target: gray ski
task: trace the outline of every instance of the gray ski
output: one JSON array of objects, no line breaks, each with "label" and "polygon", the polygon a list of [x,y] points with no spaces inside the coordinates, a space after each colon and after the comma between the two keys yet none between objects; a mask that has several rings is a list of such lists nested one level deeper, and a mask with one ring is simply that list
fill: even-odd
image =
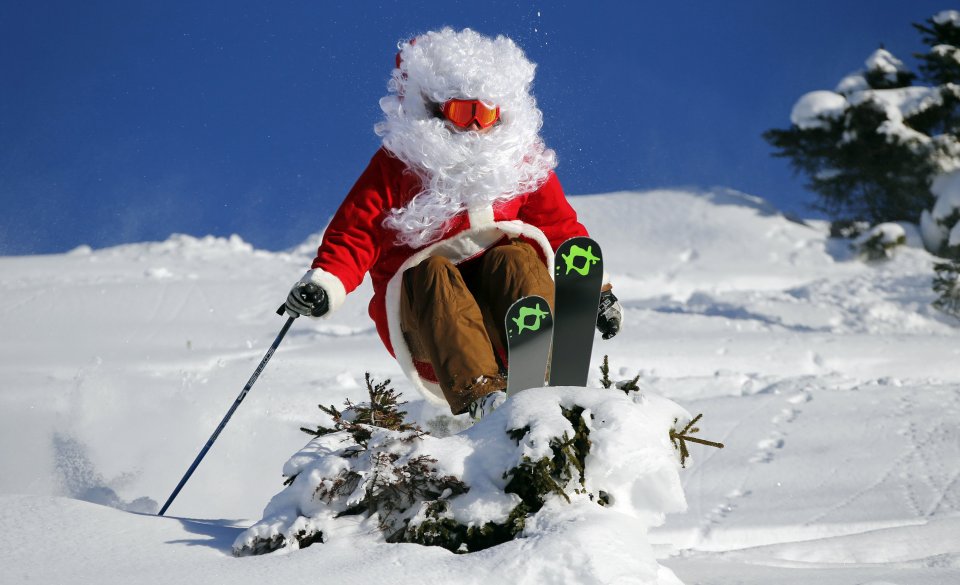
[{"label": "gray ski", "polygon": [[513,303],[506,313],[505,326],[508,342],[508,361],[507,392],[508,396],[529,388],[545,386],[553,326],[553,321],[549,304],[543,297],[532,295],[520,299]]},{"label": "gray ski", "polygon": [[586,237],[576,237],[566,241],[557,250],[554,263],[555,293],[553,338],[549,380],[550,386],[586,386],[597,319],[600,292],[603,278],[602,250],[595,241]]}]

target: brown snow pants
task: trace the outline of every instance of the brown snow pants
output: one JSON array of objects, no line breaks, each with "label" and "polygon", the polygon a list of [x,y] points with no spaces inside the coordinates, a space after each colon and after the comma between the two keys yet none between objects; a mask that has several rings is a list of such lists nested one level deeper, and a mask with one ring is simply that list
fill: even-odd
[{"label": "brown snow pants", "polygon": [[548,270],[531,244],[517,239],[491,249],[481,256],[458,265],[443,257],[433,256],[404,272],[401,305],[401,327],[415,360],[430,363],[433,367],[445,397],[453,413],[460,414],[475,400],[493,391],[505,389],[506,383],[497,361],[496,351],[506,347],[505,316],[510,304],[524,296],[534,294],[542,296],[553,306],[553,284]]}]

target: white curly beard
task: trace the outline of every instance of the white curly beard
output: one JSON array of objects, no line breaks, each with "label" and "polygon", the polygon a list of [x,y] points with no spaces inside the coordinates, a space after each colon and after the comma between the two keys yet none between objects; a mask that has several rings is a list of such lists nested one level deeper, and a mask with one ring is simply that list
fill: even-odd
[{"label": "white curly beard", "polygon": [[[489,206],[535,190],[543,184],[556,164],[555,152],[546,148],[539,134],[542,123],[542,115],[529,91],[536,67],[511,40],[502,36],[490,39],[468,29],[459,32],[446,28],[419,36],[415,41],[401,45],[401,66],[394,70],[389,87],[392,93],[379,101],[385,117],[375,128],[385,148],[409,167],[420,179],[422,191],[402,209],[393,209],[382,225],[396,231],[398,243],[418,248],[440,239],[448,222],[456,215]],[[435,116],[433,105],[452,98],[480,99],[501,107],[501,122],[487,132],[461,131]]]},{"label": "white curly beard", "polygon": [[447,123],[439,119],[416,120],[403,117],[403,108],[399,107],[396,116],[390,116],[378,126],[378,133],[382,132],[384,146],[411,169],[421,181],[422,191],[403,208],[392,210],[384,223],[385,227],[396,230],[398,242],[415,248],[424,246],[440,238],[448,221],[458,214],[485,207],[536,190],[548,177],[556,162],[554,151],[546,149],[539,135],[539,110],[532,117],[516,116],[484,133],[451,129]]}]

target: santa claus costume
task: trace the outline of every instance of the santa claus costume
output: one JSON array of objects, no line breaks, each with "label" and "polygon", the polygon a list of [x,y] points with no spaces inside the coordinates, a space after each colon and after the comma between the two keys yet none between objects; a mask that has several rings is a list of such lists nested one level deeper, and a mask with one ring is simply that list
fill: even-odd
[{"label": "santa claus costume", "polygon": [[287,310],[307,314],[312,307],[298,301],[296,290],[308,282],[319,286],[325,294],[325,317],[336,311],[369,271],[375,293],[368,309],[384,344],[413,383],[431,401],[449,405],[454,415],[463,412],[489,393],[504,389],[503,317],[509,303],[526,294],[539,294],[552,302],[551,271],[554,250],[569,237],[588,235],[566,199],[555,173],[556,157],[539,136],[543,118],[530,91],[535,67],[513,41],[505,37],[488,38],[468,29],[457,31],[447,28],[401,43],[387,96],[379,101],[385,117],[375,128],[383,143],[328,225],[311,268],[292,291]]}]

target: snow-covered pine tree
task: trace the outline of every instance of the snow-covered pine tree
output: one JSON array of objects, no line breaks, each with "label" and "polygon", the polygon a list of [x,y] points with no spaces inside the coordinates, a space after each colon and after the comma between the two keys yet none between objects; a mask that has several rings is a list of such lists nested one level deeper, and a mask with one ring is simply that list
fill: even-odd
[{"label": "snow-covered pine tree", "polygon": [[[865,63],[866,68],[862,73],[863,79],[869,89],[876,90],[897,89],[911,86],[916,79],[916,75],[907,69],[903,63],[884,48],[882,44],[880,48],[869,57]],[[864,89],[857,78],[848,78],[854,84],[849,90]]]},{"label": "snow-covered pine tree", "polygon": [[929,47],[927,52],[914,55],[920,63],[919,68],[925,81],[931,85],[933,90],[931,94],[922,96],[922,101],[911,121],[912,127],[930,138],[933,163],[937,173],[951,172],[960,168],[960,94],[960,41],[960,11],[949,10],[941,12],[928,19],[925,24],[913,24],[922,34],[922,42]]},{"label": "snow-covered pine tree", "polygon": [[953,10],[949,10],[938,13],[922,23],[914,23],[913,26],[921,33],[924,44],[930,47],[929,52],[914,55],[920,62],[919,68],[925,79],[939,87],[960,80],[960,33],[960,12]]},{"label": "snow-covered pine tree", "polygon": [[662,521],[662,514],[685,507],[678,471],[689,458],[688,442],[721,448],[722,444],[697,437],[696,418],[668,399],[638,391],[638,377],[612,391],[570,388],[530,389],[516,395],[471,428],[455,436],[435,437],[404,421],[397,394],[384,383],[376,384],[367,376],[369,403],[352,404],[342,412],[332,406],[319,407],[334,423],[303,430],[314,438],[284,465],[285,488],[269,502],[262,519],[236,538],[232,552],[238,556],[256,555],[350,538],[363,538],[437,546],[459,553],[473,552],[520,538],[542,539],[557,533],[557,527],[585,517],[635,518],[637,529],[630,546],[645,546],[646,528]]},{"label": "snow-covered pine tree", "polygon": [[915,77],[902,62],[885,49],[881,48],[872,53],[865,63],[866,68],[846,76],[833,91],[815,91],[802,96],[793,109],[790,128],[768,130],[763,137],[776,148],[775,156],[788,158],[794,170],[808,178],[807,187],[820,196],[815,207],[837,220],[866,221],[874,224],[886,221],[915,221],[932,202],[928,185],[936,169],[929,138],[914,125],[930,126],[930,120],[921,101],[908,99],[919,95],[911,85]]},{"label": "snow-covered pine tree", "polygon": [[920,69],[928,81],[936,84],[938,92],[937,98],[926,114],[930,119],[926,131],[937,145],[940,159],[937,164],[943,172],[932,180],[931,189],[936,201],[931,208],[923,212],[920,220],[921,232],[925,247],[932,253],[944,258],[960,260],[960,151],[960,64],[960,11],[949,10],[941,12],[921,24],[913,25],[923,34],[923,42],[929,46],[929,52],[915,55],[920,62]]}]

